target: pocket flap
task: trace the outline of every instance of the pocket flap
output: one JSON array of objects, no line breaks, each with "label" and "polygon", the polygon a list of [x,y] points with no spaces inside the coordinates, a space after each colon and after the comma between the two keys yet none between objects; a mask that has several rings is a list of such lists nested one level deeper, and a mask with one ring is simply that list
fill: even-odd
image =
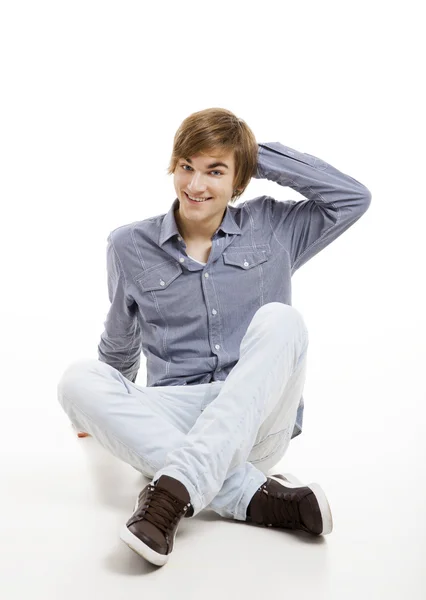
[{"label": "pocket flap", "polygon": [[240,248],[238,249],[228,250],[223,253],[223,259],[225,264],[234,265],[246,270],[258,265],[267,261],[269,257],[269,249],[246,249]]},{"label": "pocket flap", "polygon": [[182,268],[177,262],[167,262],[163,264],[152,268],[149,272],[145,273],[140,277],[137,280],[143,291],[147,291],[162,290],[168,287],[182,272]]}]

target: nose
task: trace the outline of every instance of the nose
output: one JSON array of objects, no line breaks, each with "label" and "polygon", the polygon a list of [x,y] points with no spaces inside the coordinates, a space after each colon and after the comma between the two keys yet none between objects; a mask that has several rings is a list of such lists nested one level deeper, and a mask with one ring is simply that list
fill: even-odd
[{"label": "nose", "polygon": [[207,187],[205,183],[203,181],[203,175],[201,174],[194,174],[188,186],[188,188],[194,195],[198,195],[203,193],[206,189]]}]

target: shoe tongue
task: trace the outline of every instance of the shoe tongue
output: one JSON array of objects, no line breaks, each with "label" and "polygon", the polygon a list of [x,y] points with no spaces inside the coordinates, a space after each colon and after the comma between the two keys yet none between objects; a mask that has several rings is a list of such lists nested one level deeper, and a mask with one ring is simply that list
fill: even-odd
[{"label": "shoe tongue", "polygon": [[179,481],[171,477],[166,475],[162,475],[157,481],[156,486],[158,488],[165,489],[173,495],[179,500],[184,503],[190,502],[190,497],[188,492],[185,486]]}]

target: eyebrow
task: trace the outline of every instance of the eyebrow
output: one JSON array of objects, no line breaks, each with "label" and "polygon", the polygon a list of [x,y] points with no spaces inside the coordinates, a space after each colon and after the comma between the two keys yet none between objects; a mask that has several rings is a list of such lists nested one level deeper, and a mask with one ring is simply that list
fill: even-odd
[{"label": "eyebrow", "polygon": [[[228,169],[229,169],[228,165],[222,162],[214,162],[207,166],[208,169],[211,169],[220,166],[222,166]],[[184,158],[184,160],[191,164],[192,164],[192,160],[189,158]]]}]

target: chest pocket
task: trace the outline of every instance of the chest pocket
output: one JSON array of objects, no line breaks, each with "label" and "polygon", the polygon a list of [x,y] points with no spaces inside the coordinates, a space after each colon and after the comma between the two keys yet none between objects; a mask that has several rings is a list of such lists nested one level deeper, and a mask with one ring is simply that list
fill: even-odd
[{"label": "chest pocket", "polygon": [[174,261],[172,262],[167,262],[157,266],[137,279],[137,282],[144,292],[153,291],[158,291],[166,289],[170,284],[180,276],[183,271],[181,266]]},{"label": "chest pocket", "polygon": [[227,250],[223,252],[223,259],[225,264],[232,265],[245,270],[249,270],[267,261],[270,255],[270,250],[269,245],[264,245],[254,249],[250,247],[245,248],[241,247]]}]

